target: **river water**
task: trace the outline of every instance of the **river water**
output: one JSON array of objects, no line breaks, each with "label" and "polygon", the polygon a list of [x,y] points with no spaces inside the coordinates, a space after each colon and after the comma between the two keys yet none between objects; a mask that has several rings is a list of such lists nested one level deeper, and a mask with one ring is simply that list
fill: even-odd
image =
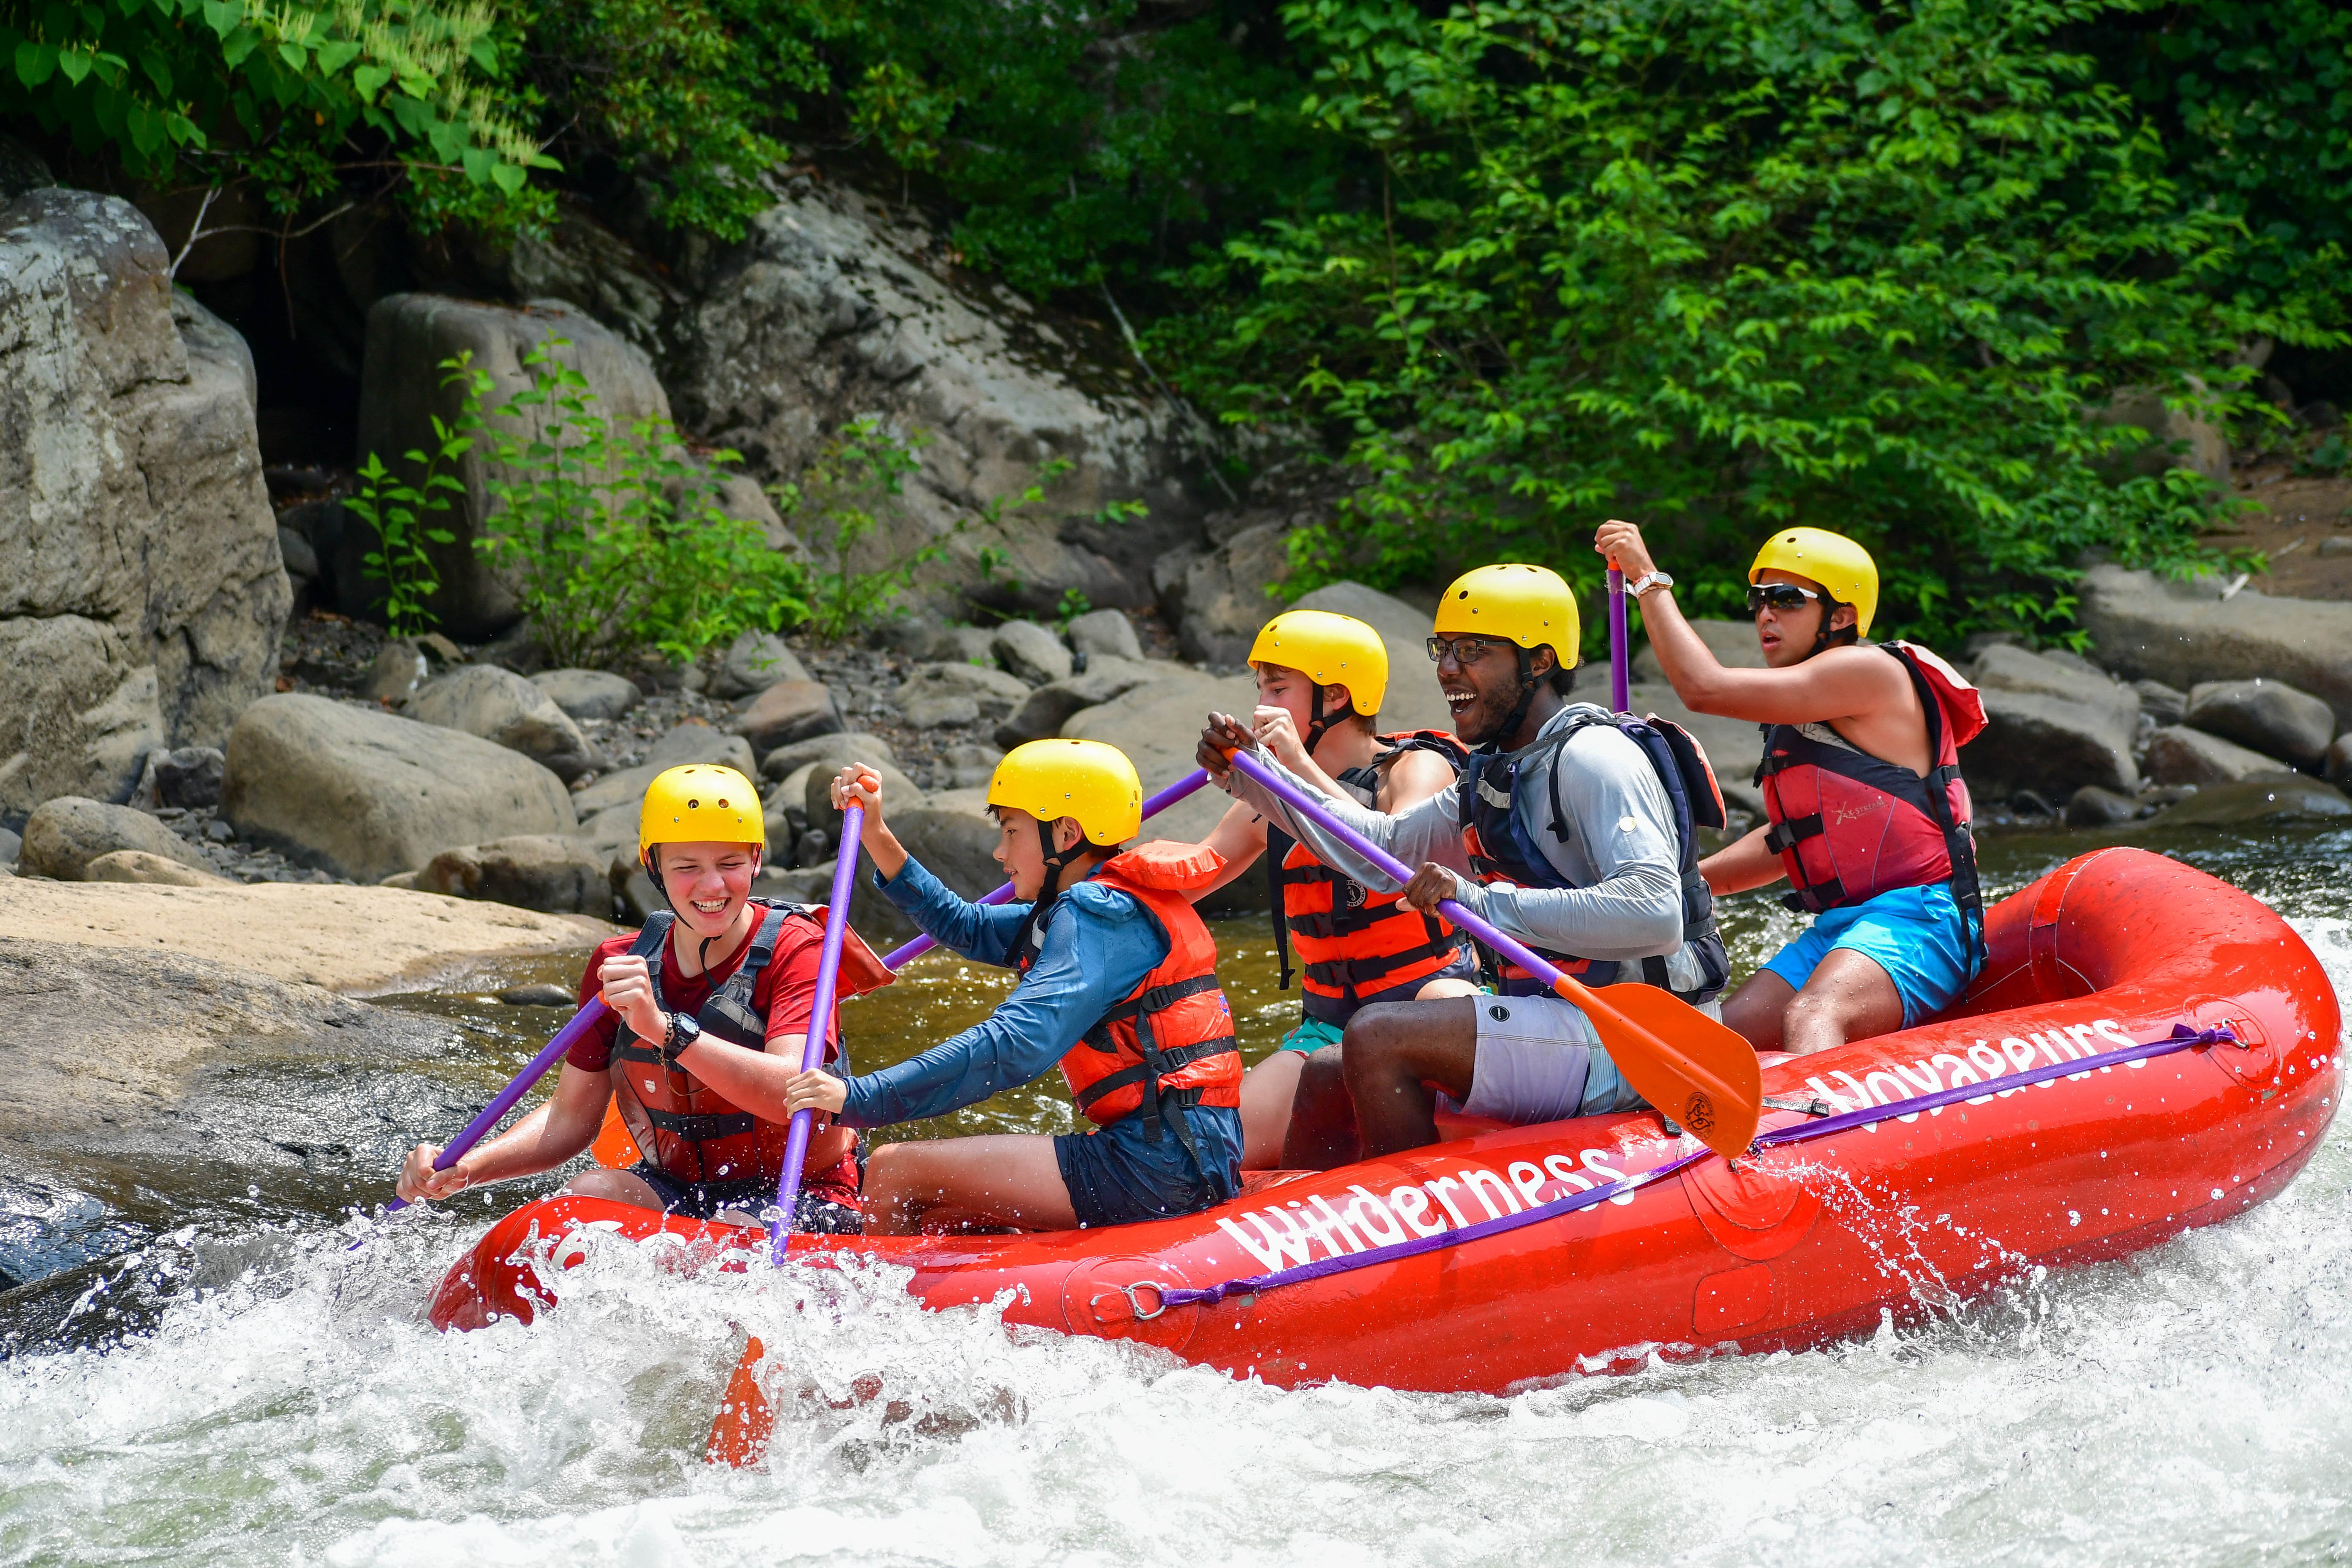
[{"label": "river water", "polygon": [[[625,1247],[597,1251],[540,1323],[443,1337],[420,1320],[432,1282],[513,1190],[378,1228],[313,1196],[203,1209],[118,1258],[56,1277],[61,1329],[0,1362],[0,1563],[2083,1563],[2335,1562],[2352,1556],[2352,1162],[2339,1130],[2277,1201],[2125,1261],[2025,1278],[1916,1326],[1816,1351],[1664,1365],[1504,1399],[1328,1387],[1283,1393],[1104,1342],[1008,1334],[983,1311],[921,1312],[887,1274],[683,1279],[657,1272]],[[2278,908],[2352,990],[2352,832],[2161,843]],[[715,1400],[745,1330],[761,1334],[803,1382],[765,1471],[712,1471],[698,1460]],[[867,1066],[918,1049],[992,1005],[1002,979],[940,958],[846,1014],[852,1045]],[[458,1096],[487,1094],[559,1013],[523,1014],[467,991],[403,1001],[449,1021],[452,1050],[425,1068]],[[1249,1055],[1270,1047],[1283,1018],[1262,926],[1234,921],[1218,931]],[[1060,1129],[1070,1113],[1061,1096],[1025,1090],[909,1133]],[[2009,834],[1987,841],[1988,879],[2007,890],[2087,845],[2081,837]],[[1754,897],[1731,902],[1727,923],[1744,967],[1795,925]],[[879,1378],[886,1398],[844,1398],[859,1378]]]}]

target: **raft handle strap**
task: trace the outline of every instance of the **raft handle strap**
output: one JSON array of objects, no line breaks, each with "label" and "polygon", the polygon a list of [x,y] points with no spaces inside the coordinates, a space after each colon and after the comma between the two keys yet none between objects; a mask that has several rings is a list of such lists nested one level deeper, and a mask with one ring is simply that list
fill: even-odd
[{"label": "raft handle strap", "polygon": [[[1261,1292],[1409,1258],[1507,1233],[1632,1194],[1715,1155],[1703,1146],[1661,1164],[1564,1198],[1432,1236],[1337,1256],[1285,1270],[1232,1279],[1202,1289],[1161,1288],[1161,1310],[1182,1306],[1213,1306],[1230,1299],[1247,1300]],[[2179,1022],[2166,1037],[1875,1106],[1867,1106],[1763,1132],[1750,1144],[1750,1152],[1770,1145],[1798,1143],[1963,1101],[1978,1101],[2063,1078],[2081,1076],[2184,1050],[2240,1042],[2228,1024],[2200,1029]]]}]

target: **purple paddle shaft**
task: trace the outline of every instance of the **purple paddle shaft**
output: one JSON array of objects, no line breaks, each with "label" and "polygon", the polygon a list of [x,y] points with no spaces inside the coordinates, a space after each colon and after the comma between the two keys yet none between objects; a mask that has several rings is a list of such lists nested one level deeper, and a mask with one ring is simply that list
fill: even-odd
[{"label": "purple paddle shaft", "polygon": [[[609,1012],[600,996],[592,997],[575,1016],[443,1151],[434,1161],[435,1170],[447,1171],[497,1125],[530,1088],[601,1021]],[[396,1198],[386,1208],[396,1212],[408,1206],[406,1200]]]},{"label": "purple paddle shaft", "polygon": [[[1248,752],[1237,751],[1231,755],[1232,764],[1298,812],[1337,837],[1352,851],[1402,885],[1412,874],[1402,863],[1330,815],[1327,807],[1302,790],[1273,773],[1259,758]],[[1565,977],[1557,968],[1454,900],[1441,900],[1440,911],[1460,928],[1554,987]]]},{"label": "purple paddle shaft", "polygon": [[1630,711],[1627,595],[1624,574],[1613,566],[1607,571],[1609,631],[1611,644],[1612,710],[1619,712]]},{"label": "purple paddle shaft", "polygon": [[[1196,769],[1190,774],[1147,799],[1141,807],[1141,817],[1147,820],[1193,794],[1208,782],[1205,772]],[[929,935],[920,935],[883,958],[884,964],[894,972],[938,944]],[[1010,899],[1013,890],[1008,882],[978,900],[981,904],[1000,904]]]},{"label": "purple paddle shaft", "polygon": [[[833,1008],[863,825],[863,807],[851,804],[845,809],[808,1025],[800,1069],[805,1073],[822,1066]],[[807,1108],[793,1114],[777,1194],[778,1218],[771,1232],[771,1260],[781,1264],[787,1251],[814,1112]]]}]

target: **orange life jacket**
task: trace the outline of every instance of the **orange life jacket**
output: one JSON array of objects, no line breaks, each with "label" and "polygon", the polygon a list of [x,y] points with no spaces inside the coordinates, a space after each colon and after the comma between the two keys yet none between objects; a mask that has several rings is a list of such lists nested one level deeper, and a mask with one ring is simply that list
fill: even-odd
[{"label": "orange life jacket", "polygon": [[[665,1067],[657,1044],[642,1041],[623,1022],[618,1030],[609,1068],[617,1110],[643,1156],[673,1177],[688,1182],[775,1181],[781,1176],[790,1126],[754,1117],[680,1067]],[[753,1009],[754,992],[788,918],[808,920],[822,928],[830,914],[826,908],[753,900],[763,911],[739,967],[715,988],[696,1016],[703,1033],[745,1048],[765,1051],[767,1021]],[[861,994],[888,982],[889,973],[853,930],[845,931],[837,986],[840,997]],[[663,987],[667,942],[676,913],[665,910],[649,917],[630,952],[646,959],[657,1005],[673,1012]],[[832,1020],[812,1021],[812,1029],[830,1029]]]},{"label": "orange life jacket", "polygon": [[[1474,974],[1475,962],[1466,939],[1441,916],[1422,913],[1402,903],[1401,892],[1376,892],[1323,864],[1310,850],[1269,825],[1267,859],[1281,989],[1288,989],[1291,948],[1298,952],[1305,1016],[1341,1025],[1363,1006],[1453,968]],[[1409,750],[1426,750],[1442,756],[1459,773],[1469,754],[1454,736],[1439,731],[1416,731],[1377,737],[1388,749],[1381,762],[1339,773],[1335,781],[1367,806],[1376,804],[1381,768],[1391,755]]]},{"label": "orange life jacket", "polygon": [[[1208,847],[1156,841],[1137,847],[1103,863],[1092,879],[1135,897],[1169,940],[1169,953],[1121,1001],[1087,1029],[1059,1063],[1078,1109],[1099,1125],[1108,1125],[1139,1110],[1146,1118],[1146,1140],[1157,1142],[1162,1121],[1173,1123],[1180,1142],[1199,1159],[1184,1110],[1194,1104],[1237,1109],[1243,1071],[1231,1010],[1215,977],[1217,947],[1183,890],[1213,881],[1224,861]],[[1215,1174],[1203,1163],[1203,1173],[1215,1184]]]}]

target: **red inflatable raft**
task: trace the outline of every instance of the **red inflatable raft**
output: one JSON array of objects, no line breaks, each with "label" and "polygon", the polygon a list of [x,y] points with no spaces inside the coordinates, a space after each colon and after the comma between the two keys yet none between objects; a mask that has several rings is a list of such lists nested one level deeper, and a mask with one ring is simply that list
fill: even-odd
[{"label": "red inflatable raft", "polygon": [[[934,1308],[1004,1299],[1006,1321],[1159,1345],[1185,1359],[1285,1385],[1326,1380],[1415,1389],[1498,1393],[1569,1373],[1633,1368],[1650,1355],[1801,1347],[1876,1328],[1885,1310],[1907,1318],[2031,1266],[2113,1258],[2238,1213],[2279,1191],[2314,1153],[2337,1093],[2340,1013],[2328,979],[2306,944],[2258,901],[2193,868],[2145,851],[2117,847],[2078,858],[1988,911],[1989,965],[1961,1009],[1932,1024],[1765,1068],[1768,1109],[1757,1149],[1731,1165],[1646,1112],[1478,1132],[1390,1159],[1276,1179],[1207,1214],[1094,1233],[893,1238],[794,1238],[795,1257],[851,1248],[909,1266],[912,1290]],[[660,1230],[764,1253],[759,1232],[680,1223],[605,1202],[559,1198],[530,1205],[494,1226],[443,1280],[430,1310],[436,1326],[464,1329],[544,1310],[567,1228],[591,1223],[637,1238]]]}]

